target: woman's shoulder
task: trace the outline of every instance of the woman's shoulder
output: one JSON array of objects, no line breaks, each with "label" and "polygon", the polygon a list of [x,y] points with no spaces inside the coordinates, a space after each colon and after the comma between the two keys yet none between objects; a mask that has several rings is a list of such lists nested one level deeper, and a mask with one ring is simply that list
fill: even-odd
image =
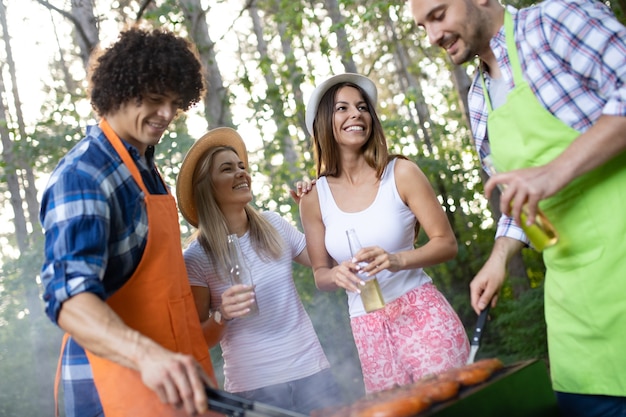
[{"label": "woman's shoulder", "polygon": [[315,184],[308,193],[304,194],[301,198],[300,205],[299,203],[301,215],[303,206],[306,213],[308,209],[319,207],[319,201],[320,187],[328,187],[326,177],[322,176],[317,179]]},{"label": "woman's shoulder", "polygon": [[207,257],[203,247],[198,240],[197,236],[190,239],[184,247],[183,252],[186,258],[205,258]]},{"label": "woman's shoulder", "polygon": [[417,164],[415,162],[404,157],[397,157],[389,162],[389,166],[393,165],[394,170],[394,174],[396,177],[401,176],[411,176],[416,174],[416,173],[421,171]]},{"label": "woman's shoulder", "polygon": [[430,183],[426,175],[416,163],[410,160],[398,158],[394,170],[396,188],[403,201],[408,201],[409,196],[415,193],[422,193],[425,187],[431,188]]},{"label": "woman's shoulder", "polygon": [[275,227],[276,225],[280,223],[281,217],[281,216],[273,211],[265,210],[261,210],[263,211],[259,211],[260,216],[265,220]]}]

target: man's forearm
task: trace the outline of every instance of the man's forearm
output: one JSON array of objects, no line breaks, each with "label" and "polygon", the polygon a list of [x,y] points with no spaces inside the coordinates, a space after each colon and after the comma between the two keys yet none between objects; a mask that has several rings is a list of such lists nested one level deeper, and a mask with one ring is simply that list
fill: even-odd
[{"label": "man's forearm", "polygon": [[60,327],[67,332],[84,348],[97,355],[132,369],[137,369],[136,361],[144,344],[154,343],[126,325],[116,313],[103,301],[93,293],[81,293],[64,302],[59,314],[58,322]]},{"label": "man's forearm", "polygon": [[551,170],[558,177],[560,172],[562,176],[558,181],[562,188],[577,177],[602,165],[626,150],[626,116],[601,116],[594,126],[578,137],[570,146],[550,164],[555,168]]},{"label": "man's forearm", "polygon": [[526,246],[526,244],[520,240],[504,236],[496,238],[490,257],[490,259],[494,258],[506,265],[511,258],[513,256]]}]

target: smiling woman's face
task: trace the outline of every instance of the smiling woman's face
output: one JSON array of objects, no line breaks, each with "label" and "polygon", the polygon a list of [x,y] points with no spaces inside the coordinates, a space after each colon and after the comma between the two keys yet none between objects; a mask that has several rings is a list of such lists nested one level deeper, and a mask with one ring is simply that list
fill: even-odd
[{"label": "smiling woman's face", "polygon": [[333,129],[335,138],[340,145],[350,145],[355,144],[360,147],[367,142],[372,130],[372,118],[369,112],[368,105],[358,89],[351,86],[344,86],[337,91],[335,98],[335,102],[333,112]]},{"label": "smiling woman's face", "polygon": [[221,209],[232,204],[247,204],[252,200],[252,196],[250,186],[251,182],[251,178],[239,156],[233,150],[224,150],[215,154],[213,164],[211,171],[211,180],[216,200]]}]

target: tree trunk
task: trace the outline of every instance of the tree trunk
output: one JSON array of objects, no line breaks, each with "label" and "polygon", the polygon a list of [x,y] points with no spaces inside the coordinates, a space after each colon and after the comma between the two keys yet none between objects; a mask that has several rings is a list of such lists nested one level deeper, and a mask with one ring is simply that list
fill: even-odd
[{"label": "tree trunk", "polygon": [[85,68],[88,68],[89,61],[91,54],[99,41],[99,23],[94,15],[93,6],[93,0],[71,0],[71,14],[74,18],[75,36],[75,41],[80,49],[80,56]]},{"label": "tree trunk", "polygon": [[[14,153],[14,148],[8,127],[7,110],[4,105],[4,101],[0,99],[0,136],[2,147],[5,175],[10,196],[10,201],[14,215],[15,236],[20,254],[24,254],[29,248],[30,239],[28,234],[27,225],[19,183],[17,159]],[[41,352],[45,350],[46,343],[35,325],[43,315],[38,285],[32,274],[24,284],[26,305],[30,313],[29,320],[30,338],[34,352]],[[40,378],[36,378],[35,385],[37,392],[33,393],[34,401],[38,402],[42,407],[52,405],[47,403],[49,386],[46,381]],[[2,0],[0,0],[0,17],[3,27],[3,38],[8,52],[10,40],[6,23],[6,10]],[[32,359],[34,370],[42,369],[41,356],[35,355]],[[3,77],[0,72],[0,97],[6,97],[6,91]],[[34,187],[34,181],[30,185]]]},{"label": "tree trunk", "polygon": [[[24,252],[28,247],[28,240],[27,222],[24,210],[17,171],[18,167],[17,159],[14,153],[14,145],[10,135],[8,115],[4,100],[0,100],[0,137],[2,145],[2,151],[5,175],[10,197],[10,203],[13,208],[15,233],[19,251]],[[3,27],[3,38],[6,48],[10,48],[10,41],[8,34],[6,11],[3,0],[0,0],[0,22]],[[4,77],[0,70],[0,97],[6,97],[6,90],[4,82]]]},{"label": "tree trunk", "polygon": [[[281,41],[282,52],[285,58],[285,63],[287,67],[288,80],[287,84],[294,96],[295,104],[295,109],[305,108],[305,105],[301,88],[301,80],[304,76],[301,69],[297,65],[295,59],[295,54],[292,47],[293,38],[288,33],[286,22],[282,19],[276,19],[279,21],[278,26],[278,31]],[[305,120],[305,111],[295,113],[300,128],[303,132],[307,132]],[[274,12],[276,16],[280,11],[280,0],[275,0]],[[311,145],[308,134],[303,145],[303,149],[310,149]]]},{"label": "tree trunk", "polygon": [[[21,187],[24,191],[27,206],[28,220],[30,221],[34,239],[38,239],[41,235],[41,230],[38,226],[39,222],[38,218],[39,206],[37,199],[37,193],[35,181],[35,176],[32,168],[24,159],[18,151],[14,155],[15,166],[18,186],[21,181]],[[3,4],[0,0],[0,23],[3,28],[3,38],[5,42],[6,58],[11,79],[12,93],[17,120],[19,136],[20,141],[26,141],[27,135],[22,110],[22,106],[17,85],[16,68],[13,55],[6,16],[6,10]]]},{"label": "tree trunk", "polygon": [[230,108],[229,91],[224,86],[220,70],[217,64],[214,42],[210,39],[207,23],[207,12],[202,8],[200,0],[178,0],[185,17],[184,23],[193,41],[197,47],[202,62],[205,70],[205,82],[207,87],[204,98],[205,116],[209,128],[224,126],[234,127]]},{"label": "tree trunk", "polygon": [[463,111],[462,113],[466,122],[469,127],[469,121],[468,98],[468,93],[471,86],[471,80],[466,71],[464,67],[458,65],[452,64],[452,73],[454,85],[455,85],[458,92],[459,101],[459,105]]},{"label": "tree trunk", "polygon": [[[387,17],[385,23],[395,48],[394,54],[396,58],[395,60],[398,67],[398,73],[402,91],[410,92],[414,99],[411,102],[417,115],[417,123],[422,133],[422,140],[426,146],[432,158],[435,154],[431,138],[431,130],[426,126],[433,126],[428,107],[418,80],[408,71],[409,61],[408,54],[403,45],[398,39],[395,31],[393,22]],[[435,181],[434,186],[435,190],[441,197],[443,206],[449,221],[456,235],[456,223],[454,215],[450,207],[449,198],[449,194],[441,176],[436,173],[432,177]],[[419,145],[416,134],[415,139],[416,146]]]},{"label": "tree trunk", "polygon": [[72,9],[71,13],[59,8],[45,0],[34,0],[50,10],[57,12],[72,23],[75,31],[76,42],[80,49],[80,56],[84,67],[88,69],[88,64],[91,53],[99,41],[99,34],[98,23],[93,13],[92,1],[86,0],[72,0]]},{"label": "tree trunk", "polygon": [[341,14],[337,0],[325,0],[327,11],[335,28],[335,33],[337,40],[337,46],[341,59],[341,60],[346,72],[355,73],[358,72],[354,61],[347,34],[344,27],[344,19]]}]

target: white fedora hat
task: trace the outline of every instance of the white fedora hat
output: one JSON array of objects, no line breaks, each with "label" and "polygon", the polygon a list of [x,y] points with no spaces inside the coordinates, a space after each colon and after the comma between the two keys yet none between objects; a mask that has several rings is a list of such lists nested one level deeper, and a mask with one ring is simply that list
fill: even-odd
[{"label": "white fedora hat", "polygon": [[306,110],[305,121],[309,134],[313,135],[313,125],[320,101],[325,93],[333,86],[342,83],[351,83],[357,85],[364,91],[372,105],[375,106],[377,102],[377,89],[375,84],[368,77],[354,73],[345,73],[332,76],[321,83],[316,87],[311,96],[307,105]]}]

